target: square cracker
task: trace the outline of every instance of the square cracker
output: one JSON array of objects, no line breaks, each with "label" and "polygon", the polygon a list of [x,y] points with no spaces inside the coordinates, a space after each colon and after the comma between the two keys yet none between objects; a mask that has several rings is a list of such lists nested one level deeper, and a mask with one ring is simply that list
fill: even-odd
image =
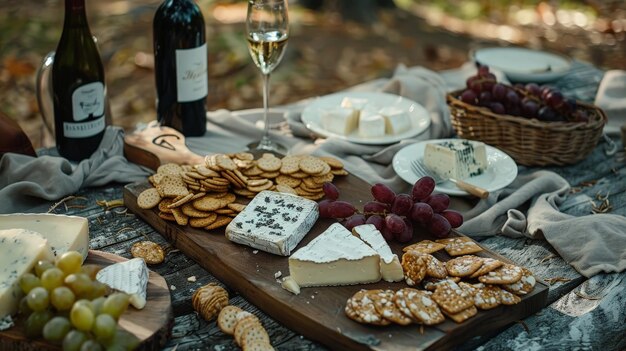
[{"label": "square cracker", "polygon": [[452,256],[457,256],[471,254],[479,252],[483,250],[478,244],[471,239],[467,237],[456,237],[452,238],[448,238],[444,239],[436,240],[437,243],[445,244],[445,249],[448,254]]}]

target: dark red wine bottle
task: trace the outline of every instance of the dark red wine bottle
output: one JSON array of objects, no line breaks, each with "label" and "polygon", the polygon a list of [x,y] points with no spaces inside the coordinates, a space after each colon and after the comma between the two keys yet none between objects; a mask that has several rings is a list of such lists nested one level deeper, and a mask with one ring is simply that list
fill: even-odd
[{"label": "dark red wine bottle", "polygon": [[87,158],[97,149],[103,136],[107,122],[105,117],[106,105],[105,95],[106,91],[104,69],[97,47],[87,22],[84,0],[65,0],[65,12],[64,25],[60,41],[56,50],[52,70],[52,82],[55,125],[56,145],[60,155],[70,160],[77,161]]},{"label": "dark red wine bottle", "polygon": [[204,135],[206,128],[206,98],[208,94],[207,51],[205,35],[205,25],[203,16],[198,6],[191,0],[165,0],[159,7],[156,12],[153,23],[153,35],[157,99],[157,118],[161,125],[172,127],[181,132],[186,136],[199,136]]}]

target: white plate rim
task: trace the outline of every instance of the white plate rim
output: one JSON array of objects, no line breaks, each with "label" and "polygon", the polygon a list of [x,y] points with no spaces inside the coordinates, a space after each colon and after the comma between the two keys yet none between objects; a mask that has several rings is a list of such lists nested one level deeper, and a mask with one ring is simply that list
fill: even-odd
[{"label": "white plate rim", "polygon": [[[410,99],[398,95],[378,92],[340,92],[319,97],[307,105],[304,109],[301,116],[302,121],[308,129],[324,137],[334,137],[351,142],[359,144],[372,145],[386,145],[395,143],[405,139],[411,138],[421,134],[429,129],[431,121],[428,111],[420,104]],[[365,98],[369,101],[379,99],[392,100],[396,100],[395,104],[402,104],[409,107],[406,109],[414,108],[409,113],[413,126],[409,131],[395,135],[391,135],[380,138],[363,138],[356,135],[344,135],[323,129],[319,123],[320,116],[318,112],[321,107],[336,100],[341,101],[344,97],[353,98]]]},{"label": "white plate rim", "polygon": [[[486,173],[475,178],[465,179],[466,182],[480,186],[491,192],[502,189],[512,183],[517,176],[518,172],[518,167],[514,160],[507,154],[503,151],[495,147],[485,144],[488,162],[489,164]],[[466,139],[435,139],[422,141],[408,145],[398,151],[394,156],[392,162],[392,166],[397,175],[409,184],[413,184],[418,178],[416,174],[410,169],[410,162],[416,158],[408,156],[417,154],[421,158],[423,154],[423,150],[427,143],[438,143],[455,140],[461,141]],[[446,182],[436,185],[435,191],[455,196],[467,196],[471,194],[457,188],[452,182]],[[498,174],[501,169],[507,170],[507,173],[502,172]],[[486,181],[481,181],[488,176],[492,176]],[[476,183],[476,179],[482,180]],[[494,161],[495,157],[499,158]]]},{"label": "white plate rim", "polygon": [[[470,56],[476,62],[480,62],[500,70],[504,73],[511,79],[518,81],[535,82],[545,82],[557,79],[568,73],[571,69],[573,64],[573,60],[566,56],[556,53],[541,50],[537,50],[521,47],[487,47],[473,50]],[[485,58],[479,59],[479,55],[491,54],[499,52],[516,52],[519,54],[533,55],[536,57],[543,57],[561,61],[564,65],[558,66],[555,70],[536,72],[521,69],[517,69],[510,67],[503,67],[493,63],[485,62]]]}]

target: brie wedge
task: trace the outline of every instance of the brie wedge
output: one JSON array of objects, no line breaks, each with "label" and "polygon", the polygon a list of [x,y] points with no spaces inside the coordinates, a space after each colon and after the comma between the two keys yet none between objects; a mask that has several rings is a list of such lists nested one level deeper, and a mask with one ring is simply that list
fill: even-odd
[{"label": "brie wedge", "polygon": [[142,258],[135,258],[124,262],[120,262],[103,268],[97,273],[96,278],[98,281],[107,285],[113,289],[126,293],[130,295],[130,302],[136,309],[142,309],[146,305],[147,291],[147,287],[149,276],[149,272],[145,262]]},{"label": "brie wedge", "polygon": [[295,280],[300,287],[348,285],[377,282],[381,279],[379,254],[361,240],[356,237],[339,223],[334,223],[324,232],[314,239],[307,245],[301,248],[289,257],[290,276]]},{"label": "brie wedge", "polygon": [[378,229],[372,224],[365,224],[354,227],[352,231],[354,235],[360,238],[380,255],[380,270],[382,275],[382,279],[389,282],[395,282],[404,280],[404,273],[399,259],[397,255],[393,254],[388,244]]}]

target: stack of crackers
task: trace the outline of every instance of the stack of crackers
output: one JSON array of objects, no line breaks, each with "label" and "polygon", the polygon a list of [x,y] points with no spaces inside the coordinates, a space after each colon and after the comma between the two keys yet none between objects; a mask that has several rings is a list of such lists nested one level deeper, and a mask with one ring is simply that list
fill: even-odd
[{"label": "stack of crackers", "polygon": [[[348,299],[345,309],[346,315],[357,322],[376,325],[387,325],[393,323],[404,325],[415,323],[426,325],[431,325],[443,322],[446,316],[459,324],[477,314],[478,309],[487,310],[502,305],[511,305],[519,303],[522,296],[532,292],[537,281],[528,269],[492,258],[471,255],[479,252],[483,249],[471,239],[466,237],[456,237],[435,241],[425,240],[408,246],[403,249],[402,264],[405,276],[405,281],[410,287],[396,291],[388,290],[361,290]],[[443,248],[452,258],[444,263],[432,255]],[[420,284],[423,289],[414,288]]]},{"label": "stack of crackers", "polygon": [[182,166],[175,164],[166,164],[159,167],[156,173],[148,178],[154,187],[144,190],[137,199],[138,206],[143,209],[159,208],[159,217],[178,224],[210,230],[225,226],[240,212],[245,208],[245,202],[260,192],[266,190],[285,192],[315,200],[320,200],[324,196],[323,187],[324,182],[332,182],[335,176],[348,174],[340,160],[331,157],[299,156],[287,156],[279,158],[268,152],[257,159],[249,152],[230,154],[213,154],[205,157],[205,163],[191,166]]},{"label": "stack of crackers", "polygon": [[258,318],[254,315],[235,306],[230,305],[223,308],[219,314],[217,322],[218,327],[226,334],[233,336],[237,345],[241,347],[244,351],[270,351],[275,350],[271,345],[268,333]]}]

